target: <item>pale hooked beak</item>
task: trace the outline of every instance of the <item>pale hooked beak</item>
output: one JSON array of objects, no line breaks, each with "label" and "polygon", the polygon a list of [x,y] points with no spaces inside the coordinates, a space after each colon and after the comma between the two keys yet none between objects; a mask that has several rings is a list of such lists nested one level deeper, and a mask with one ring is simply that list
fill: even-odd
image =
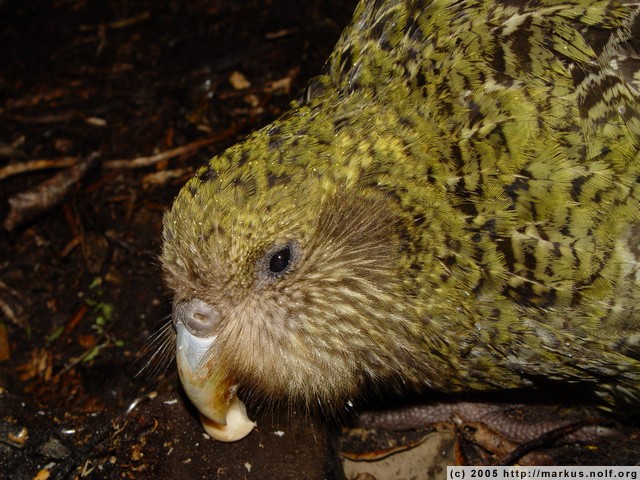
[{"label": "pale hooked beak", "polygon": [[228,442],[239,440],[248,435],[256,424],[248,418],[245,406],[236,394],[237,387],[215,360],[208,355],[217,338],[216,334],[207,336],[207,333],[213,331],[219,316],[213,307],[198,299],[174,305],[174,324],[177,334],[176,345],[177,349],[176,356],[179,375],[186,394],[199,411],[201,421],[206,432],[215,439]]}]

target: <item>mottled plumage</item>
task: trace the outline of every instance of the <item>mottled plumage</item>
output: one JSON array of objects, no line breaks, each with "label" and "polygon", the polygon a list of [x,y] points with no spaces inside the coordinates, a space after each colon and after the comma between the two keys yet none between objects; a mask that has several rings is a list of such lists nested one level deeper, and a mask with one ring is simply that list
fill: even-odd
[{"label": "mottled plumage", "polygon": [[[383,388],[464,391],[535,386],[539,380],[589,383],[605,405],[640,405],[640,6],[635,1],[362,0],[321,75],[311,81],[305,99],[284,116],[209,162],[182,190],[166,219],[162,259],[168,283],[175,292],[175,317],[200,337],[216,337],[199,368],[215,370],[226,386],[238,384],[251,394],[333,408],[357,397],[366,384]],[[192,323],[194,298],[212,314],[196,313]]]}]

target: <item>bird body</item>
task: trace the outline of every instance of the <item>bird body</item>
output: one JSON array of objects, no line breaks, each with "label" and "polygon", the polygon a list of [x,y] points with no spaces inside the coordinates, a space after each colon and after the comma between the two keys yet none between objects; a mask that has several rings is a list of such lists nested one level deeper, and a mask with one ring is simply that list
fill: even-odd
[{"label": "bird body", "polygon": [[[166,280],[175,293],[174,314],[179,348],[192,337],[210,340],[180,373],[189,394],[188,370],[199,373],[201,393],[220,391],[225,405],[238,387],[270,402],[283,399],[331,411],[358,397],[364,388],[435,390],[453,392],[528,387],[552,381],[589,384],[605,406],[640,404],[640,6],[633,1],[362,0],[321,74],[310,82],[305,95],[286,115],[209,161],[183,189],[165,219],[162,259]],[[203,415],[225,421],[219,412]]]}]

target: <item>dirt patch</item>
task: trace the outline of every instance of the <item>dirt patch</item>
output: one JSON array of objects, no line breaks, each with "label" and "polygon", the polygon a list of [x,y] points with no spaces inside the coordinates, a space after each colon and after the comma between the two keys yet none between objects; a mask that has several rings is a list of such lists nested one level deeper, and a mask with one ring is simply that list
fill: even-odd
[{"label": "dirt patch", "polygon": [[[162,284],[158,260],[163,212],[195,169],[218,152],[280,115],[323,63],[353,10],[354,2],[318,1],[314,2],[268,1],[221,2],[84,0],[17,2],[0,1],[0,169],[11,176],[0,179],[0,220],[10,215],[9,199],[27,192],[36,208],[19,218],[10,232],[0,230],[0,380],[3,422],[12,438],[26,428],[29,440],[22,445],[2,443],[0,473],[11,478],[32,478],[50,462],[50,473],[61,478],[83,476],[143,478],[143,473],[169,473],[178,449],[187,449],[183,435],[193,435],[203,445],[200,428],[181,395],[173,366],[163,375],[135,375],[149,358],[138,359],[170,312],[170,297]],[[156,399],[147,403],[160,406],[143,415],[125,416],[130,404],[152,392],[180,404],[180,416]],[[95,154],[98,159],[81,177],[68,179],[70,166]],[[174,466],[202,473],[205,462],[195,450],[190,462]],[[228,472],[227,478],[241,478],[249,472],[240,461],[237,475]],[[152,448],[145,431],[161,446],[168,441],[173,447]],[[132,460],[134,445],[141,440],[139,461]],[[259,462],[253,461],[253,473],[260,472]]]}]

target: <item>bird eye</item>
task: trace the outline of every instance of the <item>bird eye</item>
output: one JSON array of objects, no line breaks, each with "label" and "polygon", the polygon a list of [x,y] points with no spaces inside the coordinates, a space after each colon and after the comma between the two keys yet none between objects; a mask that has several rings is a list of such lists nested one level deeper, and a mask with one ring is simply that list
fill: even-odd
[{"label": "bird eye", "polygon": [[269,269],[271,273],[277,274],[282,272],[286,270],[290,264],[291,256],[291,249],[287,246],[276,252],[272,255],[269,261]]},{"label": "bird eye", "polygon": [[289,273],[299,260],[300,256],[298,241],[293,240],[281,243],[277,243],[267,250],[258,262],[258,275],[264,279],[270,281],[274,281]]}]

